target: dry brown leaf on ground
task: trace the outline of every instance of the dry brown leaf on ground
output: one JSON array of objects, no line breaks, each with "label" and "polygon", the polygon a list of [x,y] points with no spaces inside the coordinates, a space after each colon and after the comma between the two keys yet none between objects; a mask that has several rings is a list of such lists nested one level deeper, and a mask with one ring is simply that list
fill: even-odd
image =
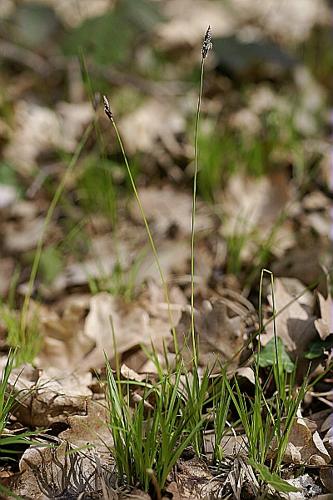
[{"label": "dry brown leaf on ground", "polygon": [[[288,351],[296,356],[301,356],[308,346],[310,342],[316,338],[317,334],[314,325],[315,318],[306,308],[304,304],[305,299],[295,299],[295,295],[288,290],[282,279],[277,278],[274,282],[274,292],[275,310],[277,314],[275,320],[276,331],[278,336],[282,339],[284,345]],[[264,346],[274,337],[274,322],[272,321],[265,327],[266,333],[261,336],[261,341]],[[272,307],[272,295],[269,295],[268,300]],[[301,284],[297,282],[297,290]]]},{"label": "dry brown leaf on ground", "polygon": [[94,342],[84,334],[84,323],[86,315],[90,305],[90,297],[83,295],[72,295],[63,300],[58,307],[58,312],[54,306],[52,308],[44,306],[39,308],[38,313],[43,341],[42,349],[35,361],[36,365],[41,368],[56,367],[63,370],[63,374],[70,373],[77,367],[80,367],[81,360],[94,348]]},{"label": "dry brown leaf on ground", "polygon": [[328,295],[326,299],[318,292],[318,298],[320,310],[321,317],[315,320],[315,327],[320,336],[321,339],[324,340],[332,333],[333,327],[333,312],[332,299],[330,293]]},{"label": "dry brown leaf on ground", "polygon": [[272,263],[271,270],[275,276],[296,278],[305,284],[311,286],[315,283],[319,282],[318,287],[322,294],[327,288],[327,279],[322,265],[329,269],[332,265],[332,259],[331,242],[326,238],[314,238],[307,235],[302,237],[302,241],[291,248],[284,254],[282,259],[277,260]]},{"label": "dry brown leaf on ground", "polygon": [[[179,275],[183,275],[188,266],[188,261],[190,257],[190,249],[188,240],[182,239],[172,241],[161,241],[161,245],[158,240],[156,244],[158,248],[158,259],[165,279],[168,281],[173,274]],[[138,286],[144,282],[149,280],[153,280],[157,283],[161,282],[160,274],[156,262],[156,257],[150,252],[140,261],[135,280],[135,284]]]},{"label": "dry brown leaf on ground", "polygon": [[286,174],[282,171],[271,175],[257,179],[240,174],[234,175],[230,180],[221,201],[221,205],[223,216],[223,222],[221,226],[221,233],[224,238],[239,236],[246,237],[240,254],[243,261],[250,261],[257,255],[257,245],[270,238],[270,248],[273,253],[280,255],[296,243],[289,222],[280,223],[280,217],[288,208],[293,195],[291,186]]},{"label": "dry brown leaf on ground", "polygon": [[[198,346],[200,354],[200,365],[213,367],[217,360],[224,362],[233,360],[229,367],[230,369],[237,368],[240,356],[240,351],[243,346],[251,327],[248,320],[251,319],[251,326],[256,320],[253,316],[253,306],[244,297],[240,296],[238,302],[235,300],[236,292],[232,292],[233,300],[222,299],[218,299],[211,303],[205,301],[205,310],[201,311],[195,311],[195,331],[198,336]],[[192,343],[191,336],[191,315],[190,311],[184,311],[179,324],[176,330],[179,343],[179,347],[184,349],[184,356],[190,361],[193,357],[191,350]],[[244,303],[248,303],[248,307],[244,306]]]},{"label": "dry brown leaf on ground", "polygon": [[120,120],[119,125],[128,152],[132,154],[139,151],[154,154],[154,152],[157,142],[161,142],[167,151],[176,157],[183,152],[182,148],[176,136],[185,132],[186,123],[184,115],[176,106],[171,106],[164,103],[147,99],[143,105],[133,112],[127,115]]},{"label": "dry brown leaf on ground", "polygon": [[[57,308],[40,307],[38,312],[43,336],[43,347],[35,362],[38,367],[46,368],[51,366],[63,369],[63,374],[70,373],[76,370],[83,371],[102,366],[105,361],[105,354],[111,359],[115,357],[114,334],[118,354],[123,354],[134,349],[140,349],[141,343],[150,347],[152,340],[157,351],[162,348],[163,339],[169,339],[170,329],[168,307],[162,290],[151,282],[137,300],[129,303],[121,297],[116,297],[104,291],[91,297],[86,295],[70,296],[58,304]],[[178,287],[173,287],[170,291],[172,321],[177,324],[180,318],[182,304],[185,305],[185,298]],[[136,363],[131,368],[139,369],[141,365]],[[140,362],[144,364],[147,359],[144,355]]]},{"label": "dry brown leaf on ground", "polygon": [[[232,458],[241,456],[246,459],[248,455],[248,440],[245,434],[243,435],[237,435],[230,432],[223,436],[221,441],[220,446],[223,451],[223,456]],[[204,437],[205,449],[205,455],[212,457],[215,444],[215,434],[207,432]]]},{"label": "dry brown leaf on ground", "polygon": [[[93,367],[96,368],[104,364],[106,355],[111,359],[115,357],[115,353],[122,354],[134,348],[138,348],[141,344],[145,344],[149,348],[152,342],[157,351],[163,348],[163,340],[169,339],[171,326],[165,308],[161,309],[160,314],[157,314],[158,304],[155,310],[155,314],[150,314],[141,306],[139,301],[132,303],[126,303],[121,297],[114,297],[107,293],[103,292],[92,297],[90,304],[90,310],[85,323],[84,332],[87,337],[93,341],[95,346],[89,354],[81,361],[81,367],[88,369]],[[176,325],[180,317],[180,311],[176,308],[173,312],[173,317]],[[173,294],[171,290],[170,295],[171,300],[173,300]],[[138,367],[130,367],[137,369]]]},{"label": "dry brown leaf on ground", "polygon": [[[192,196],[187,193],[181,192],[174,189],[170,186],[165,186],[160,189],[152,186],[145,188],[140,188],[139,193],[140,199],[147,219],[151,222],[154,229],[158,234],[165,235],[171,234],[177,237],[179,235],[190,235],[191,228]],[[196,231],[200,231],[212,229],[213,225],[207,207],[202,203],[198,203],[196,219]],[[130,213],[136,222],[143,224],[144,222],[136,200],[133,199],[130,208]]]},{"label": "dry brown leaf on ground", "polygon": [[[301,417],[298,417],[291,430],[287,446],[283,459],[284,462],[288,463],[321,466],[325,466],[331,462],[331,457],[326,448],[318,432],[315,422]],[[274,449],[276,445],[273,442],[272,447],[272,455],[274,455]]]},{"label": "dry brown leaf on ground", "polygon": [[73,415],[69,416],[66,423],[69,425],[69,428],[59,434],[59,438],[70,443],[78,447],[84,447],[90,445],[92,445],[99,455],[106,454],[109,458],[110,454],[110,450],[113,444],[112,435],[108,423],[108,417],[107,402],[103,400],[96,401],[92,400],[87,400],[87,410],[85,415]]},{"label": "dry brown leaf on ground", "polygon": [[23,101],[16,102],[15,115],[15,127],[13,130],[9,144],[6,147],[4,152],[5,158],[9,161],[24,175],[32,173],[39,155],[50,150],[57,149],[62,149],[68,152],[73,152],[77,144],[78,139],[83,130],[84,126],[88,124],[93,115],[93,109],[89,103],[74,104],[64,103],[59,103],[56,112],[50,109],[31,102]]},{"label": "dry brown leaf on ground", "polygon": [[[92,380],[92,375],[88,373],[77,375],[73,374],[64,376],[63,370],[51,369],[45,371],[34,369],[30,367],[25,367],[15,385],[14,390],[20,403],[15,409],[14,413],[23,425],[46,428],[55,423],[60,422],[67,422],[69,415],[86,415],[87,411],[87,400],[91,399],[92,393],[89,387]],[[19,371],[16,369],[11,376],[10,381],[13,386]]]},{"label": "dry brown leaf on ground", "polygon": [[267,233],[277,220],[283,209],[285,209],[292,196],[291,187],[286,174],[281,171],[270,176],[264,177],[258,179],[249,177],[241,174],[234,175],[230,180],[224,196],[222,200],[222,206],[226,219],[222,228],[223,234],[230,235],[244,232],[244,227],[248,233],[255,228],[259,228]]},{"label": "dry brown leaf on ground", "polygon": [[210,498],[211,493],[216,489],[216,485],[212,482],[213,476],[209,470],[208,466],[201,460],[197,458],[193,458],[187,461],[183,460],[180,460],[177,465],[176,475],[173,481],[167,486],[166,491],[171,494],[173,499],[180,500],[190,499],[197,500],[205,498]]},{"label": "dry brown leaf on ground", "polygon": [[71,495],[75,498],[80,498],[82,494],[95,494],[99,491],[102,496],[102,489],[105,484],[105,480],[111,477],[112,471],[112,464],[102,461],[94,450],[84,450],[83,453],[76,447],[69,445],[65,442],[61,443],[58,447],[30,447],[24,453],[19,464],[20,474],[15,485],[15,493],[24,498],[43,500],[47,498],[59,498],[66,494]]},{"label": "dry brown leaf on ground", "polygon": [[196,3],[189,0],[170,0],[163,5],[164,14],[168,20],[157,25],[155,31],[158,37],[159,44],[165,49],[172,49],[187,46],[194,47],[199,46],[202,42],[202,35],[207,26],[213,23],[214,36],[230,35],[234,29],[234,22],[227,8],[223,5],[210,1],[196,0]]}]

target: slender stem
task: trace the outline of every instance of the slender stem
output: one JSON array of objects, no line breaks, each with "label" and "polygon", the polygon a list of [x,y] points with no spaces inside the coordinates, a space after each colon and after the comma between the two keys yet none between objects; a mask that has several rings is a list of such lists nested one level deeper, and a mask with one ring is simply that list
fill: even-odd
[{"label": "slender stem", "polygon": [[194,308],[194,277],[195,265],[194,256],[195,234],[195,222],[196,208],[197,188],[198,166],[198,132],[203,88],[204,72],[204,57],[201,58],[200,79],[200,84],[195,122],[195,148],[194,167],[193,192],[192,203],[191,226],[191,328],[192,344],[194,356],[195,369],[198,365],[198,348],[196,340],[195,331]]},{"label": "slender stem", "polygon": [[146,230],[151,247],[156,263],[162,284],[164,291],[165,299],[167,303],[168,313],[168,317],[173,336],[174,345],[176,354],[178,354],[178,343],[175,329],[173,323],[170,302],[168,286],[159,260],[158,254],[151,231],[148,222],[134,179],[127,157],[123,143],[118,129],[112,116],[111,122],[115,131],[117,138],[128,174],[135,197],[138,204],[139,208]]}]

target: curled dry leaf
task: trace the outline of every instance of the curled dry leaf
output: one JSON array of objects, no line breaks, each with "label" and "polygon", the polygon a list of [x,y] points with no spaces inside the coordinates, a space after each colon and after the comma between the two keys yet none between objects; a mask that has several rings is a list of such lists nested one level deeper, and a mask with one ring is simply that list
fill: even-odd
[{"label": "curled dry leaf", "polygon": [[[299,417],[295,422],[291,430],[289,437],[289,441],[283,458],[284,462],[296,464],[303,464],[308,465],[323,466],[331,462],[331,458],[316,428],[316,424],[310,420]],[[274,450],[274,442],[271,449]]]},{"label": "curled dry leaf", "polygon": [[18,370],[14,371],[11,376],[10,381],[14,388],[19,403],[15,409],[14,413],[22,424],[29,426],[46,428],[57,422],[67,422],[69,415],[86,415],[87,411],[87,400],[91,398],[91,390],[87,387],[91,384],[92,376],[90,373],[80,374],[80,376],[74,374],[65,376],[61,370],[51,369],[47,371],[35,370],[26,366],[16,382]]},{"label": "curled dry leaf", "polygon": [[[252,305],[243,297],[232,291],[232,299],[222,298],[215,301],[203,312],[195,311],[195,331],[198,337],[198,346],[200,354],[200,363],[205,366],[209,366],[213,367],[217,360],[224,362],[233,360],[229,368],[237,368],[240,356],[240,352],[249,333],[251,333],[257,328],[257,319]],[[183,312],[179,325],[176,329],[179,343],[179,347],[184,349],[184,355],[190,361],[193,357],[191,350],[192,343],[191,338],[191,314],[188,310]],[[235,300],[238,295],[238,301]]]},{"label": "curled dry leaf", "polygon": [[[138,303],[127,303],[119,297],[114,297],[106,293],[100,293],[91,298],[90,305],[90,310],[85,323],[84,332],[86,336],[94,342],[94,347],[90,353],[82,360],[81,367],[88,369],[92,367],[98,367],[104,365],[104,354],[111,358],[115,357],[115,353],[122,354],[142,344],[146,344],[148,348],[152,342],[158,352],[162,348],[164,339],[168,339],[170,334],[170,324],[165,309],[160,309],[160,316],[150,314]],[[173,315],[174,319],[178,322],[180,316],[180,312],[176,310]]]},{"label": "curled dry leaf", "polygon": [[328,295],[326,299],[318,292],[318,298],[320,310],[321,317],[315,320],[315,327],[320,336],[321,339],[324,340],[333,332],[333,310],[332,299],[330,293]]},{"label": "curled dry leaf", "polygon": [[[248,235],[241,250],[241,260],[248,261],[256,256],[257,244],[266,241],[270,236],[270,249],[273,254],[281,255],[296,242],[287,220],[284,224],[279,222],[279,218],[287,208],[288,204],[292,198],[292,191],[286,173],[280,172],[257,179],[251,178],[241,174],[234,175],[230,180],[221,202],[224,215],[224,219],[221,229],[222,237],[231,237]],[[270,234],[275,226],[274,235]]]},{"label": "curled dry leaf", "polygon": [[139,151],[154,154],[154,150],[157,142],[161,142],[167,151],[176,156],[182,153],[182,148],[177,140],[176,136],[185,132],[186,122],[183,114],[175,106],[173,107],[164,103],[153,100],[147,100],[143,105],[133,112],[121,119],[119,126],[126,145],[127,151],[132,154]]},{"label": "curled dry leaf", "polygon": [[[20,474],[15,486],[15,493],[24,498],[32,498],[38,500],[44,500],[47,498],[81,498],[82,495],[93,495],[98,492],[102,495],[102,489],[107,476],[111,476],[111,467],[102,469],[103,463],[95,451],[84,450],[82,454],[80,450],[63,442],[57,447],[32,447],[27,449],[24,453],[20,461]],[[108,474],[104,473],[108,470]]]},{"label": "curled dry leaf", "polygon": [[[168,185],[161,189],[154,187],[143,188],[139,190],[139,195],[146,217],[152,224],[157,233],[162,235],[171,234],[171,232],[176,235],[189,235],[191,231],[191,223],[192,197],[187,193],[177,191]],[[208,210],[203,204],[198,203],[196,221],[196,231],[208,230],[212,228],[212,221],[209,215]],[[130,208],[131,214],[136,222],[143,224],[142,216],[137,204],[136,200],[133,199]]]},{"label": "curled dry leaf", "polygon": [[[296,299],[293,291],[288,291],[287,286],[289,283],[289,289],[291,284],[290,280],[285,284],[282,279],[277,278],[274,283],[274,289],[275,309],[277,314],[275,321],[277,335],[281,338],[287,350],[296,356],[300,356],[307,348],[309,342],[315,339],[317,334],[314,325],[315,318],[309,311],[308,305],[305,305],[305,299]],[[274,323],[272,322],[266,326],[266,333],[261,336],[261,341],[264,346],[274,337]],[[268,297],[271,307],[273,303],[272,294]],[[298,283],[295,288],[299,289],[300,284]]]},{"label": "curled dry leaf", "polygon": [[93,115],[93,111],[89,103],[76,104],[60,103],[56,112],[50,109],[30,102],[20,101],[16,104],[15,115],[16,124],[9,143],[5,149],[5,158],[9,161],[23,174],[30,174],[35,167],[38,156],[42,153],[50,150],[59,148],[69,152],[73,152],[76,146],[78,138],[82,132],[85,125],[89,123]]},{"label": "curled dry leaf", "polygon": [[190,0],[169,0],[163,7],[167,20],[157,25],[156,30],[160,45],[164,48],[168,49],[177,48],[186,45],[192,47],[199,46],[202,42],[202,37],[204,30],[214,20],[214,36],[221,36],[231,34],[234,28],[234,21],[228,9],[224,5],[201,0],[197,0],[195,3]]},{"label": "curled dry leaf", "polygon": [[113,444],[112,435],[109,427],[108,426],[108,415],[107,404],[105,400],[96,401],[92,400],[87,400],[87,410],[85,415],[72,415],[68,417],[67,422],[69,428],[59,434],[59,438],[69,443],[78,447],[93,446],[100,456],[104,454],[108,457],[110,456],[110,449]]}]

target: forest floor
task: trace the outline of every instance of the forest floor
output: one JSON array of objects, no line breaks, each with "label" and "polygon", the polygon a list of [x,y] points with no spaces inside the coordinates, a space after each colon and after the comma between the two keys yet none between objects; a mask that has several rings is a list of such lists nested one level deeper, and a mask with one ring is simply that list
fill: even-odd
[{"label": "forest floor", "polygon": [[[0,492],[4,498],[139,498],[172,499],[332,498],[333,488],[332,241],[331,104],[329,100],[333,71],[330,4],[326,0],[286,2],[192,0],[95,2],[93,12],[85,1],[6,1],[0,7],[0,293]],[[202,39],[209,24],[212,30],[212,47]],[[203,89],[200,93],[200,61],[204,55]]]}]

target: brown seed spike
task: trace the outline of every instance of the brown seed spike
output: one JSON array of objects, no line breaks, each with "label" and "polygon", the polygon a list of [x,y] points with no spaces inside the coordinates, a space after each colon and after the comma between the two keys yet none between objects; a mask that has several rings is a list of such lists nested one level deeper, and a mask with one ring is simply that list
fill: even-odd
[{"label": "brown seed spike", "polygon": [[103,94],[104,111],[106,115],[110,121],[113,121],[113,116],[112,112],[110,108],[109,102],[106,96],[104,95]]},{"label": "brown seed spike", "polygon": [[212,47],[212,37],[211,26],[209,25],[206,31],[202,47],[202,58],[204,59],[206,58],[209,51]]}]

